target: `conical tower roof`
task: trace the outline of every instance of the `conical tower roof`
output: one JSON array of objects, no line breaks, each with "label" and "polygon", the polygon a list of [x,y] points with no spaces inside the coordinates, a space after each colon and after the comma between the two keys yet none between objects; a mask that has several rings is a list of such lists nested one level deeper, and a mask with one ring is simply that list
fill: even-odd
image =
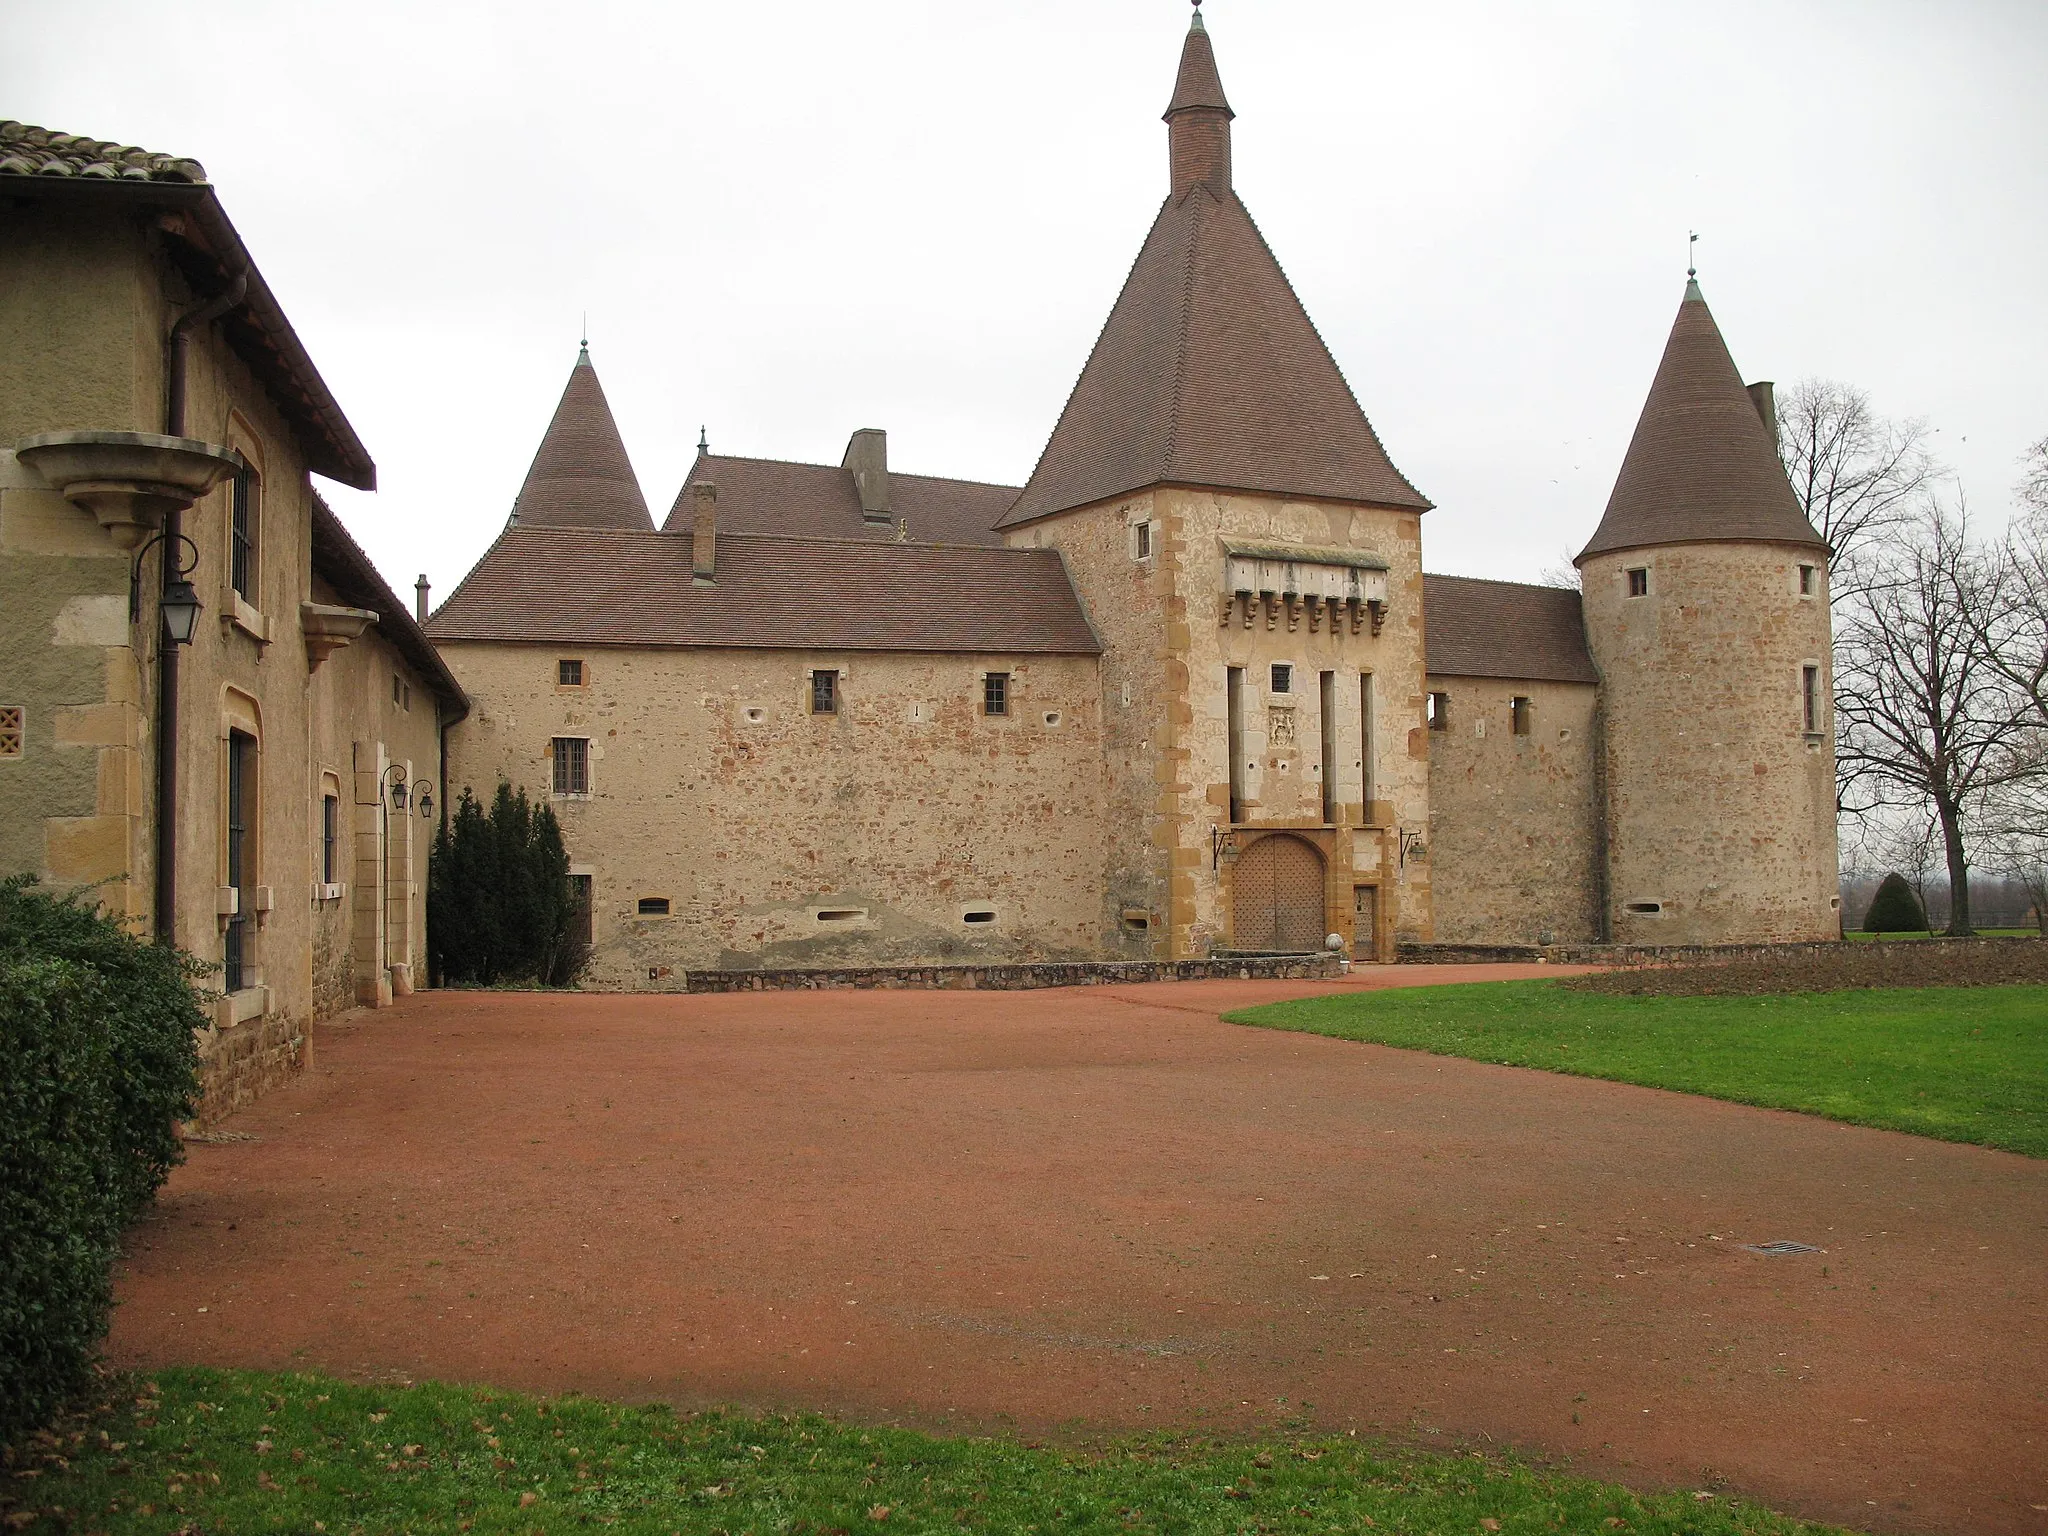
[{"label": "conical tower roof", "polygon": [[1670,543],[1754,541],[1826,547],[1802,511],[1780,462],[1772,434],[1759,415],[1696,281],[1690,281],[1601,523],[1578,559],[1621,549]]},{"label": "conical tower roof", "polygon": [[513,520],[520,527],[610,528],[652,532],[653,523],[585,344],[579,355],[563,394],[514,505]]},{"label": "conical tower roof", "polygon": [[1431,504],[1396,470],[1270,249],[1229,183],[1229,115],[1209,38],[1198,17],[1185,45],[1169,120],[1175,181],[1025,490],[998,526],[1010,526],[1161,482],[1425,509]]}]

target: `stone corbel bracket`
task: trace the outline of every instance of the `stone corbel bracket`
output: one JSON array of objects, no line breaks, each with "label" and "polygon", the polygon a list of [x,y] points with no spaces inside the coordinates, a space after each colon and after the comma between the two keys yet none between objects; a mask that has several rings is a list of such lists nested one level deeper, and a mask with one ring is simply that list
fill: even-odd
[{"label": "stone corbel bracket", "polygon": [[372,610],[304,601],[300,606],[300,621],[305,643],[309,672],[316,669],[331,654],[359,638],[378,621],[378,615]]}]

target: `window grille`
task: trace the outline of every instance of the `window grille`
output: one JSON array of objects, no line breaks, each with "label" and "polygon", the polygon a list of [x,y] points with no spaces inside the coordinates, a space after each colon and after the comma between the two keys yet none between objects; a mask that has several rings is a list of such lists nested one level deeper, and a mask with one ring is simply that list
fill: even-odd
[{"label": "window grille", "polygon": [[991,672],[984,675],[984,714],[991,716],[1003,716],[1008,714],[1008,701],[1010,673]]},{"label": "window grille", "polygon": [[254,587],[259,495],[259,484],[255,471],[246,466],[236,472],[232,480],[231,565],[231,586],[245,601],[255,605]]},{"label": "window grille", "polygon": [[1804,731],[1809,734],[1816,734],[1819,730],[1820,706],[1818,691],[1819,677],[1819,667],[1807,666],[1802,669],[1802,696]]},{"label": "window grille", "polygon": [[553,793],[558,796],[589,794],[589,743],[587,738],[559,738],[553,738]]},{"label": "window grille", "polygon": [[643,897],[638,900],[637,907],[638,914],[644,916],[666,916],[670,914],[670,900],[665,897]]},{"label": "window grille", "polygon": [[227,828],[227,884],[236,891],[235,911],[228,916],[224,939],[223,964],[223,990],[230,993],[243,990],[247,979],[247,927],[249,918],[252,852],[250,837],[252,816],[254,739],[240,731],[230,733],[228,745]]},{"label": "window grille", "polygon": [[1291,692],[1292,676],[1292,665],[1285,663],[1274,663],[1270,670],[1270,691],[1275,694],[1287,694]]},{"label": "window grille", "polygon": [[0,759],[17,759],[23,756],[25,744],[25,706],[0,706]]},{"label": "window grille", "polygon": [[339,801],[336,795],[322,795],[322,882],[331,886],[337,882],[337,868]]},{"label": "window grille", "polygon": [[565,687],[581,687],[584,681],[583,662],[579,659],[563,659],[558,662],[558,685]]},{"label": "window grille", "polygon": [[819,670],[811,672],[811,713],[816,714],[837,714],[838,695],[836,671]]}]

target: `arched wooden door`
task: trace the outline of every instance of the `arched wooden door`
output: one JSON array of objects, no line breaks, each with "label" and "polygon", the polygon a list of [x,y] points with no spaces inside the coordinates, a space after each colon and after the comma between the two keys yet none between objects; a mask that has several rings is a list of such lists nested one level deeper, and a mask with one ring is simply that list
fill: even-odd
[{"label": "arched wooden door", "polygon": [[1293,836],[1268,836],[1253,844],[1238,857],[1232,876],[1232,930],[1235,949],[1300,953],[1321,949],[1325,935],[1325,884],[1323,858],[1311,844]]}]

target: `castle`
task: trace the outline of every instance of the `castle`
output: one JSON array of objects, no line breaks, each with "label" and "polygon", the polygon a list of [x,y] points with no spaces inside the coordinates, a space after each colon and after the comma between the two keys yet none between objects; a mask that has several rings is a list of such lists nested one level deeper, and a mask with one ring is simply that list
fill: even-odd
[{"label": "castle", "polygon": [[519,784],[556,805],[589,917],[596,985],[672,988],[691,970],[1046,959],[1178,958],[1341,945],[1359,960],[1391,960],[1402,943],[1716,943],[1833,938],[1839,930],[1826,554],[1778,463],[1770,385],[1744,385],[1696,284],[1690,281],[1604,516],[1578,560],[1584,592],[1424,574],[1421,523],[1431,504],[1394,465],[1232,185],[1229,103],[1197,9],[1167,110],[1170,191],[1028,483],[1019,489],[895,471],[882,431],[854,432],[837,467],[701,453],[657,529],[584,350],[504,529],[425,629],[474,707],[449,730],[449,785]]}]

